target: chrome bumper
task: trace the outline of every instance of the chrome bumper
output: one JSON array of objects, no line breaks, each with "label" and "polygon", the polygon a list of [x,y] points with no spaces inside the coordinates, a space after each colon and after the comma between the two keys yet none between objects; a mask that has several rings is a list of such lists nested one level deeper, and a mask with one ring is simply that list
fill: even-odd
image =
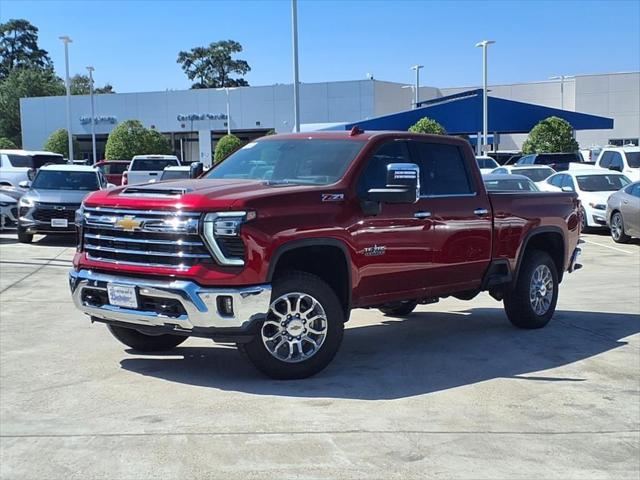
[{"label": "chrome bumper", "polygon": [[[202,329],[234,329],[247,330],[253,322],[264,318],[269,309],[271,293],[271,286],[267,284],[241,288],[204,288],[190,281],[180,280],[165,281],[105,274],[84,270],[77,271],[73,270],[68,274],[73,300],[77,308],[88,315],[104,320],[153,327],[163,327],[182,332],[187,332]],[[138,294],[156,299],[167,299],[180,302],[186,313],[178,316],[167,316],[152,310],[132,309],[106,304],[98,306],[90,304],[83,300],[82,292],[86,288],[106,291],[108,283],[136,286]],[[218,311],[217,297],[222,295],[231,297],[233,301],[233,315],[225,315]]]}]

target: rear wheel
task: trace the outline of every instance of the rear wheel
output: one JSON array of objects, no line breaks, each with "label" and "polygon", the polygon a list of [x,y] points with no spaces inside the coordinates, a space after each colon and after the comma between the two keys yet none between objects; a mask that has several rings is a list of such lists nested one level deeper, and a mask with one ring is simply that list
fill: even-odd
[{"label": "rear wheel", "polygon": [[183,336],[166,334],[154,335],[145,334],[133,329],[112,325],[108,325],[108,329],[117,340],[126,345],[139,352],[153,352],[170,350],[184,342],[189,337]]},{"label": "rear wheel", "polygon": [[322,280],[317,276],[302,272],[289,272],[274,281],[270,309],[258,333],[249,343],[236,345],[256,368],[272,378],[281,379],[297,379],[309,377],[319,372],[327,366],[336,354],[342,340],[344,328],[344,310],[334,291]]},{"label": "rear wheel", "polygon": [[417,306],[417,301],[413,300],[408,300],[410,301],[405,301],[393,303],[380,308],[380,311],[387,316],[398,317],[402,317],[410,315]]},{"label": "rear wheel", "polygon": [[624,223],[622,215],[620,212],[614,212],[612,216],[610,222],[610,231],[612,239],[617,243],[628,243],[631,237],[625,233],[624,227]]},{"label": "rear wheel", "polygon": [[520,328],[531,329],[541,328],[547,324],[554,314],[558,296],[558,276],[555,264],[549,255],[545,252],[537,250],[527,252],[522,264],[515,288],[506,294],[504,300],[505,311],[512,324]]},{"label": "rear wheel", "polygon": [[18,226],[17,231],[18,241],[21,243],[32,243],[33,239],[33,234],[31,234],[27,233],[24,229]]}]

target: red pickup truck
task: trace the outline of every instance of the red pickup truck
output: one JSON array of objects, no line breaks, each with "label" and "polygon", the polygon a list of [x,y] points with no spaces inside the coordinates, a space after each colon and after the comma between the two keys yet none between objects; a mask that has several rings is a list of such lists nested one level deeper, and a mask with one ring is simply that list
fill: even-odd
[{"label": "red pickup truck", "polygon": [[486,192],[470,145],[459,138],[395,132],[363,132],[355,128],[350,132],[325,132],[269,136],[246,145],[198,179],[121,187],[91,194],[77,213],[79,241],[69,281],[75,305],[95,321],[106,323],[114,337],[139,352],[172,349],[191,336],[235,343],[258,369],[274,378],[304,378],[319,372],[332,360],[341,343],[345,323],[353,308],[377,308],[389,316],[406,316],[419,304],[432,303],[447,295],[468,301],[484,290],[503,302],[509,320],[520,328],[539,328],[548,323],[554,313],[563,274],[578,268],[579,203],[574,193]]}]

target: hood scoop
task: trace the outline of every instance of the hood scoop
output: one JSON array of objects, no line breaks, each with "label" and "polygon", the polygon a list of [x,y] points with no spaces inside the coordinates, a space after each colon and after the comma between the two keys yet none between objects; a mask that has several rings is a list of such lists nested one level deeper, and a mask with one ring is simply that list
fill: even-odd
[{"label": "hood scoop", "polygon": [[144,186],[136,186],[127,187],[120,192],[120,196],[139,197],[169,198],[177,198],[189,192],[191,189],[184,188],[180,188]]}]

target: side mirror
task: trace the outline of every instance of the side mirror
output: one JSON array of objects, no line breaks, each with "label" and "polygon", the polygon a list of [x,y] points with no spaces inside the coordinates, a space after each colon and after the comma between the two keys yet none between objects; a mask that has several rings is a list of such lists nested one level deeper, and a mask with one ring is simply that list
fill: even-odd
[{"label": "side mirror", "polygon": [[575,191],[574,190],[572,187],[568,186],[565,186],[561,187],[561,189],[563,192],[571,193]]},{"label": "side mirror", "polygon": [[203,173],[204,167],[202,162],[195,162],[190,165],[190,167],[189,178],[193,179],[194,178],[198,178]]},{"label": "side mirror", "polygon": [[31,182],[27,180],[24,180],[19,182],[19,187],[25,189],[27,189],[31,187]]},{"label": "side mirror", "polygon": [[419,198],[420,187],[419,182],[419,169],[418,165],[411,163],[392,163],[387,166],[387,179],[385,188],[372,189],[368,190],[368,200],[386,203],[416,203]]}]

